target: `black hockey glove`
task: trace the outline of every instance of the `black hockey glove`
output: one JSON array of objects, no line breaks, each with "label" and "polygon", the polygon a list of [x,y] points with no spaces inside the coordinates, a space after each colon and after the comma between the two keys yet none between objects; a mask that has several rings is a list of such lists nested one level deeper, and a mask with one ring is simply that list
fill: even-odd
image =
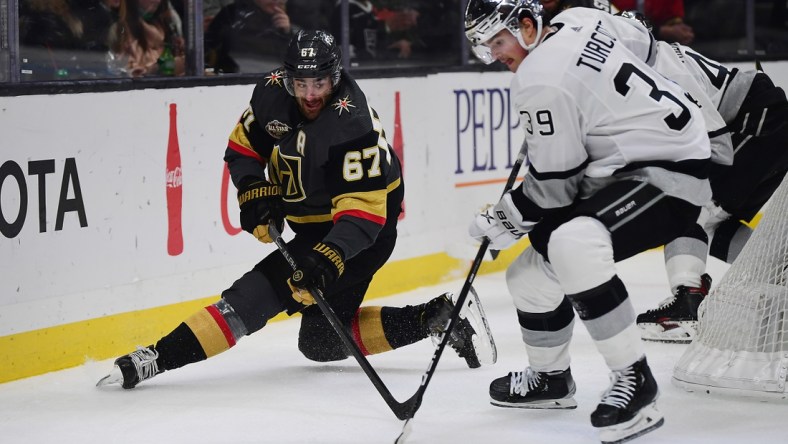
[{"label": "black hockey glove", "polygon": [[344,271],[343,256],[339,248],[331,244],[319,242],[302,257],[297,260],[298,266],[288,283],[291,289],[293,298],[298,302],[305,305],[311,305],[315,303],[314,299],[307,288],[323,290],[338,279]]},{"label": "black hockey glove", "polygon": [[241,213],[240,218],[242,229],[252,234],[261,242],[268,243],[274,241],[269,234],[268,224],[273,222],[280,233],[283,231],[285,215],[279,186],[270,183],[262,179],[250,178],[244,178],[239,186],[238,199]]}]

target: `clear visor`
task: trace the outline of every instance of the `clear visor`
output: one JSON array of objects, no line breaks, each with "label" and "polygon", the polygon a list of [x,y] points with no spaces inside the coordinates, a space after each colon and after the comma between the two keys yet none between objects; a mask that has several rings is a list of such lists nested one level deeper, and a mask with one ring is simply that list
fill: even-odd
[{"label": "clear visor", "polygon": [[326,76],[310,78],[295,78],[288,76],[285,79],[285,85],[288,92],[292,95],[298,97],[302,97],[306,96],[308,92],[330,92],[333,86],[330,76]]},{"label": "clear visor", "polygon": [[483,44],[472,46],[471,48],[474,54],[479,60],[488,65],[494,62],[495,60],[489,47]]}]

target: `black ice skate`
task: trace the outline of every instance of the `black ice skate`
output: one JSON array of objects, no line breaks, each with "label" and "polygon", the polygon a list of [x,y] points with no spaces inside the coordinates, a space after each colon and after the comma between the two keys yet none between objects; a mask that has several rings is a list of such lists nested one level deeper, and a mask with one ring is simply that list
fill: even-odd
[{"label": "black ice skate", "polygon": [[[461,316],[452,330],[448,343],[463,360],[464,358],[469,368],[477,368],[482,366],[473,344],[473,338],[476,332],[471,322]],[[454,308],[454,304],[450,297],[450,293],[445,293],[424,304],[424,310],[422,314],[422,319],[425,319],[427,327],[431,336],[437,339],[445,330]]]},{"label": "black ice skate", "polygon": [[628,441],[651,431],[663,425],[664,421],[663,415],[656,409],[656,402],[658,395],[657,385],[644,356],[632,365],[623,370],[611,372],[611,385],[604,394],[600,403],[591,415],[591,422],[593,426],[599,429],[602,444],[616,444]]},{"label": "black ice skate", "polygon": [[507,407],[539,409],[573,409],[577,407],[577,402],[573,399],[576,389],[570,370],[551,372],[536,372],[529,367],[523,372],[512,372],[505,376],[492,381],[489,391],[492,405]]},{"label": "black ice skate", "polygon": [[679,286],[674,296],[664,302],[657,308],[638,315],[637,324],[641,331],[641,337],[646,340],[664,342],[687,343],[692,341],[695,337],[698,323],[698,307],[709,291],[712,280],[708,274],[702,274],[701,279],[701,287],[697,288],[693,287]]},{"label": "black ice skate", "polygon": [[162,372],[158,368],[157,362],[158,354],[152,346],[145,348],[139,347],[136,351],[115,360],[115,365],[109,374],[97,382],[96,386],[103,386],[113,384],[121,384],[124,389],[131,389],[141,382],[145,380],[149,379]]}]

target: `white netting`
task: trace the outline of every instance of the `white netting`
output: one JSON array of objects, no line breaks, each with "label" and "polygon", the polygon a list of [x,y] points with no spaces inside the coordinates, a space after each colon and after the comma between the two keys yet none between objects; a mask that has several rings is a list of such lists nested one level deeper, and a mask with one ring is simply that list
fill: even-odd
[{"label": "white netting", "polygon": [[678,385],[688,389],[771,398],[788,398],[786,391],[786,376],[788,372],[788,250],[788,180],[784,180],[770,201],[763,217],[742,252],[731,266],[718,285],[714,287],[699,309],[699,324],[697,336],[674,368],[673,381]]}]

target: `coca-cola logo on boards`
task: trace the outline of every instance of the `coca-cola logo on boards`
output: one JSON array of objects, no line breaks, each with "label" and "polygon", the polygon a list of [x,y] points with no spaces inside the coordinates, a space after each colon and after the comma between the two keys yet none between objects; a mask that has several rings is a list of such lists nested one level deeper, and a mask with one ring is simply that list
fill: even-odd
[{"label": "coca-cola logo on boards", "polygon": [[181,161],[177,127],[177,106],[174,102],[169,107],[169,132],[166,150],[166,163],[165,167],[166,181],[167,231],[167,251],[170,256],[178,256],[183,252],[184,244],[183,238],[182,217],[183,183]]},{"label": "coca-cola logo on boards", "polygon": [[182,175],[182,171],[181,167],[177,167],[173,170],[167,170],[166,175],[166,184],[168,188],[174,188],[181,187],[183,182]]}]

